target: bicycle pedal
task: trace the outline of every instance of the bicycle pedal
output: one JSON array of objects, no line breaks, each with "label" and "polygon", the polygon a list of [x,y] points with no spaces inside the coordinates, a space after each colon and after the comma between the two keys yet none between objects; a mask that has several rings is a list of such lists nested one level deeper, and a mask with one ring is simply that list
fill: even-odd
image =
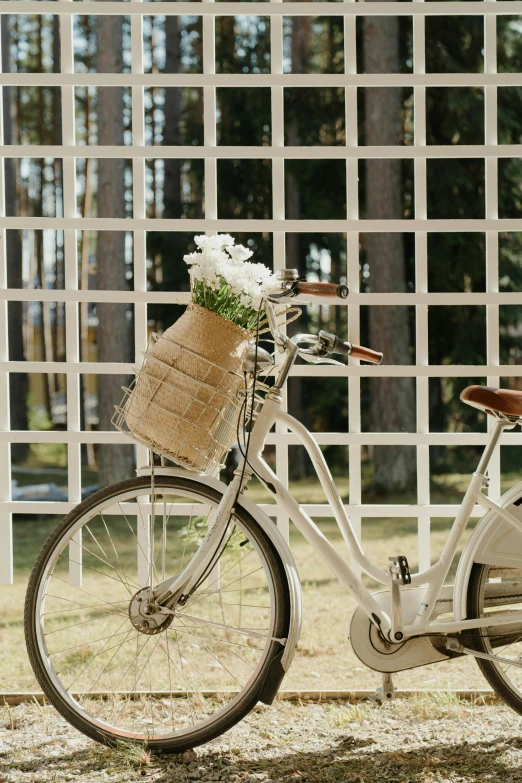
[{"label": "bicycle pedal", "polygon": [[389,568],[393,581],[397,582],[401,585],[407,585],[411,584],[411,574],[406,556],[400,555],[389,557],[390,564]]}]

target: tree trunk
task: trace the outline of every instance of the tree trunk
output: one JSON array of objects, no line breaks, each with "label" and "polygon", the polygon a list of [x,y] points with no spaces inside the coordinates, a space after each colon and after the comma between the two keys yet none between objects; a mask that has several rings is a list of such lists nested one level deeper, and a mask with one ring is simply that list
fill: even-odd
[{"label": "tree trunk", "polygon": [[[97,332],[98,358],[101,362],[132,361],[130,333],[125,306],[99,302],[97,306],[98,326]],[[122,290],[127,288],[125,264],[125,232],[99,231],[97,241],[98,284],[101,289]],[[98,167],[98,191],[97,196],[98,216],[105,218],[125,218],[125,192],[124,175],[125,161],[121,159],[104,159]],[[99,87],[98,92],[97,119],[98,123],[98,144],[103,145],[119,145],[123,143],[123,88]],[[122,17],[99,15],[97,19],[97,72],[102,73],[121,73],[123,68],[122,53]],[[134,465],[132,446],[101,444],[99,450],[99,481],[101,485],[109,484],[132,476]],[[121,401],[122,376],[100,375],[98,381],[99,426],[101,431],[110,431],[114,406]]]},{"label": "tree trunk", "polygon": [[[40,327],[40,339],[42,360],[46,362],[54,360],[50,303],[42,301],[40,305],[41,322]],[[36,231],[37,271],[42,292],[46,287],[46,275],[43,242],[43,231]],[[48,418],[52,424],[52,407],[55,396],[54,374],[48,373],[44,375],[44,384],[45,402]],[[45,120],[45,99],[43,90],[40,90],[38,104],[38,135],[41,144],[47,144],[47,128]],[[44,217],[44,197],[46,161],[40,158],[38,165],[39,169],[39,179],[37,208],[38,216]],[[38,66],[39,72],[43,72],[43,17],[39,16],[39,29]]]},{"label": "tree trunk", "polygon": [[[28,430],[27,405],[27,374],[10,373],[10,414],[11,430]],[[23,330],[23,302],[10,302],[8,306],[8,327],[9,359],[13,361],[25,361]],[[9,262],[7,266],[7,283],[9,288],[23,288],[21,236],[19,230],[8,230],[6,234],[6,252]],[[18,206],[15,163],[12,158],[5,158],[6,214],[14,216],[20,214]],[[3,86],[4,144],[13,144],[14,107],[12,87]],[[10,16],[2,15],[1,26],[2,71],[6,73],[11,71],[10,48],[11,44],[10,27]],[[29,444],[18,443],[11,446],[12,461],[18,463],[24,461],[29,453]]]},{"label": "tree trunk", "polygon": [[[55,341],[54,350],[55,361],[65,360],[65,302],[56,302],[55,328],[54,337]],[[61,87],[54,87],[52,99],[54,128],[54,140],[56,145],[62,145],[62,114]],[[58,216],[63,215],[63,178],[62,161],[59,157],[54,159],[54,179],[56,214]],[[53,20],[53,73],[60,73],[61,69],[60,55],[61,51],[60,26],[59,15],[54,15]],[[58,232],[56,232],[55,246],[56,254],[56,288],[60,289],[64,287],[65,271],[64,267],[63,248],[60,259],[59,251]],[[64,376],[56,374],[55,387],[65,394]],[[58,192],[62,193],[59,200]]]},{"label": "tree trunk", "polygon": [[[382,378],[372,384],[371,407],[372,430],[382,432],[414,431],[415,426],[415,401],[413,380],[409,378]],[[406,292],[405,259],[402,234],[396,233],[372,233],[365,236],[372,292]],[[375,160],[366,160],[366,218],[371,219],[398,219],[403,217],[403,201],[400,160]],[[408,364],[412,362],[407,308],[399,306],[374,306],[369,310],[370,343],[372,348],[383,352],[387,364]],[[396,145],[400,143],[402,102],[400,88],[366,88],[365,93],[365,140],[367,145]],[[394,17],[377,17],[369,15],[364,17],[363,39],[364,51],[364,68],[366,73],[391,73],[400,71],[398,18]],[[394,449],[383,447],[374,447],[374,462],[373,491],[378,494],[404,489],[413,482],[415,474],[415,448]]]},{"label": "tree trunk", "polygon": [[[311,17],[292,17],[291,53],[292,73],[301,74],[308,71],[307,65],[310,49]],[[285,176],[285,217],[289,220],[299,220],[301,215],[301,199],[299,186],[293,173],[287,169]],[[303,255],[302,238],[300,234],[292,232],[286,235],[286,267],[301,270]],[[293,415],[302,420],[306,419],[303,404],[303,380],[296,378],[288,384],[288,405]],[[307,474],[307,466],[303,447],[292,448],[290,464],[290,478],[294,480],[304,479]],[[301,142],[298,119],[294,116],[289,126],[287,145],[292,146],[299,146]],[[293,335],[303,330],[303,322],[295,322],[288,327],[288,334]]]},{"label": "tree trunk", "polygon": [[[89,266],[90,232],[84,229],[82,233],[80,256],[80,290],[89,290]],[[88,361],[89,342],[88,337],[88,303],[83,301],[80,305],[80,339],[81,361]],[[92,159],[87,158],[85,162],[85,188],[82,207],[82,218],[90,215],[92,207],[92,189],[91,176]],[[87,404],[89,389],[89,378],[88,374],[82,374],[82,400],[83,422],[84,429],[89,432],[92,428],[88,418]],[[95,455],[94,444],[87,443],[85,449],[87,464],[90,469],[95,469]],[[89,119],[90,109],[89,94],[87,91],[86,106],[86,137],[89,144]]]},{"label": "tree trunk", "polygon": [[[164,197],[164,209],[166,218],[181,218],[181,160],[171,158],[165,160]],[[180,123],[181,117],[181,88],[167,88],[165,96],[165,118],[164,139],[165,145],[181,145]],[[180,17],[168,15],[166,19],[166,73],[180,73],[181,67],[180,28]]]},{"label": "tree trunk", "polygon": [[[167,232],[161,242],[161,269],[157,263],[155,269],[158,287],[165,287],[165,282],[175,290],[180,288],[186,279],[186,270],[182,258],[186,250],[184,237],[178,232]],[[181,159],[166,159],[164,163],[163,207],[163,217],[175,219],[182,217],[182,182]],[[165,93],[163,138],[165,145],[177,146],[184,142],[181,123],[182,115],[182,88],[166,88]],[[181,19],[176,16],[167,16],[165,24],[166,38],[166,73],[172,74],[181,73]]]}]

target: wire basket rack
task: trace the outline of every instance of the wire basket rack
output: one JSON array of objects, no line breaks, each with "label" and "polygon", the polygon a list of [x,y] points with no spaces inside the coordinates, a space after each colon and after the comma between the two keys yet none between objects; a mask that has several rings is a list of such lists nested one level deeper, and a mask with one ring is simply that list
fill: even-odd
[{"label": "wire basket rack", "polygon": [[142,369],[135,370],[136,376],[130,387],[123,387],[124,396],[112,419],[114,427],[164,457],[188,469],[201,473],[213,473],[223,466],[226,456],[237,437],[238,422],[243,399],[241,392],[245,379],[240,375],[225,369],[175,342],[169,340],[169,364],[152,354],[159,337],[153,333],[150,338]]}]

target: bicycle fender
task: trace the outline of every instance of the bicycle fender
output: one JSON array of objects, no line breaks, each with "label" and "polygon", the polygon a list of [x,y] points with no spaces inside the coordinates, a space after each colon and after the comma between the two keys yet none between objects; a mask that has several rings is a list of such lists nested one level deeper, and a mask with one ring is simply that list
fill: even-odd
[{"label": "bicycle fender", "polygon": [[[257,522],[273,544],[282,562],[287,578],[290,596],[290,619],[286,642],[282,656],[277,658],[280,675],[278,686],[284,675],[288,670],[293,659],[300,635],[302,619],[302,591],[294,559],[288,545],[275,524],[265,512],[243,494],[239,499],[239,504]],[[224,493],[227,488],[225,484],[216,478],[200,475],[182,468],[155,466],[154,471],[155,475],[177,476],[208,485],[220,492]],[[151,475],[150,465],[136,470],[138,476]],[[267,690],[273,691],[267,683]]]},{"label": "bicycle fender", "polygon": [[[468,585],[472,567],[474,562],[495,565],[501,567],[522,569],[522,535],[511,525],[506,521],[499,518],[495,511],[491,510],[484,515],[475,528],[459,560],[455,581],[453,608],[455,621],[466,619],[467,613],[467,599]],[[507,510],[522,521],[522,481],[505,493],[498,502],[501,507]]]}]

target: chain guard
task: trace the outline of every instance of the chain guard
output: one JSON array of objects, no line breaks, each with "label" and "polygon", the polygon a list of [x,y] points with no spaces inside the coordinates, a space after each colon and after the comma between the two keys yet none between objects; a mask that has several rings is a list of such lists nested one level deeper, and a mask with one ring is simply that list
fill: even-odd
[{"label": "chain guard", "polygon": [[[450,656],[436,649],[428,637],[415,637],[398,644],[393,644],[384,639],[362,609],[358,607],[351,617],[348,635],[354,652],[361,662],[373,670],[384,673],[393,673],[426,665],[448,659]],[[422,598],[425,592],[425,588],[414,588],[401,591],[404,624],[411,623],[416,615]],[[380,591],[373,596],[381,608],[390,615],[390,591]]]}]

